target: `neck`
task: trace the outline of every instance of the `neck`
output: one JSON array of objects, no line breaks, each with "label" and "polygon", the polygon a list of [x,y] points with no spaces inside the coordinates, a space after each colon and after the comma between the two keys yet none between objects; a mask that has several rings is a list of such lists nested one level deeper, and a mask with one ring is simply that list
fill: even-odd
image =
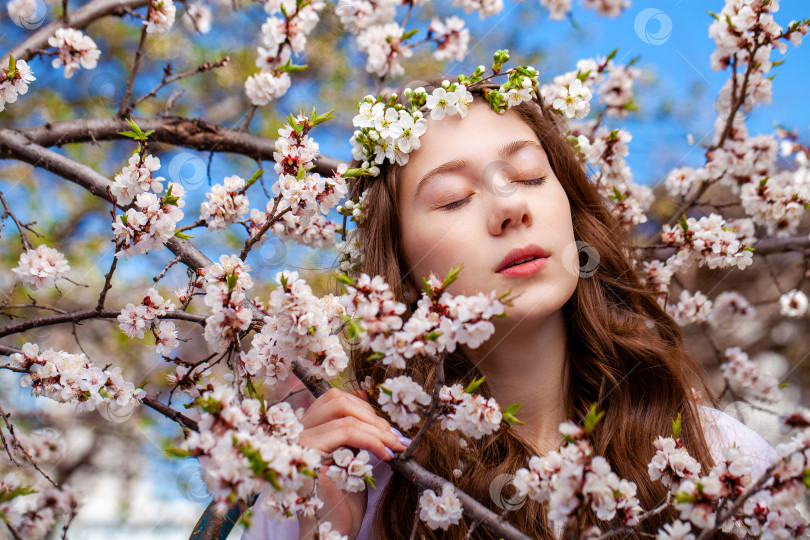
[{"label": "neck", "polygon": [[493,396],[502,410],[514,403],[522,403],[515,416],[525,425],[516,424],[509,426],[539,450],[541,455],[558,448],[563,439],[558,429],[560,423],[566,421],[564,393],[566,387],[564,377],[566,333],[562,310],[557,310],[538,323],[508,326],[497,320],[495,334],[477,349],[464,348],[464,352],[485,377]]}]

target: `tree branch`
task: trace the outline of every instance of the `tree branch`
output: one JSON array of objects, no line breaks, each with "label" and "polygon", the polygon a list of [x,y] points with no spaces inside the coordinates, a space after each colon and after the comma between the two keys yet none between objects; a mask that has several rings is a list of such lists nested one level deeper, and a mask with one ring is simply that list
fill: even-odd
[{"label": "tree branch", "polygon": [[[93,309],[61,314],[29,320],[14,325],[10,325],[0,328],[0,338],[10,335],[22,332],[35,328],[65,323],[74,323],[91,319],[105,319],[116,318],[122,312],[119,310],[104,310]],[[204,325],[206,317],[181,311],[171,311],[165,315],[156,317],[159,319],[165,319],[184,320],[194,322],[198,324]]]},{"label": "tree branch", "polygon": [[[148,118],[132,117],[142,130],[155,130],[150,136],[150,141],[196,149],[202,151],[215,151],[244,155],[256,160],[266,160],[273,161],[275,146],[274,140],[238,130],[207,122],[203,120],[171,116],[160,118]],[[119,133],[131,129],[126,121],[119,118],[98,118],[64,121],[13,130],[8,130],[24,136],[28,141],[43,147],[59,146],[63,144],[104,140],[132,140]],[[314,171],[324,175],[330,175],[343,161],[327,156],[320,156],[316,159]],[[0,158],[16,158],[14,153],[0,143]]]}]

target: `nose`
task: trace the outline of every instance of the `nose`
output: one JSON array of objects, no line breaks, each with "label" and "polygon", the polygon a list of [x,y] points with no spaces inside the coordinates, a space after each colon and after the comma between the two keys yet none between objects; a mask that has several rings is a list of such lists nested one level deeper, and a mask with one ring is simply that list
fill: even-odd
[{"label": "nose", "polygon": [[490,234],[497,236],[504,234],[511,228],[529,227],[533,221],[532,213],[525,197],[518,190],[518,186],[510,181],[507,176],[504,183],[497,175],[489,189],[485,190],[490,201],[490,211],[487,217],[487,227]]}]

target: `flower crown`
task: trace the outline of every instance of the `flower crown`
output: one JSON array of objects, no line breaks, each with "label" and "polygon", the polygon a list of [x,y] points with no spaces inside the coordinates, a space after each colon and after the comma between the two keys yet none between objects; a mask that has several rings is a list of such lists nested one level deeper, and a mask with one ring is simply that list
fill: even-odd
[{"label": "flower crown", "polygon": [[[378,176],[380,171],[378,166],[387,159],[392,163],[403,165],[407,163],[410,152],[419,148],[421,144],[419,139],[427,130],[427,121],[424,116],[429,111],[431,119],[437,120],[457,114],[464,118],[474,97],[469,89],[483,88],[485,98],[492,110],[500,114],[523,102],[538,98],[538,71],[529,66],[520,66],[502,72],[504,63],[510,59],[508,50],[495,51],[491,75],[485,77],[486,67],[479,65],[471,76],[459,75],[458,82],[443,81],[442,85],[428,94],[424,87],[403,90],[405,104],[397,102],[397,94],[373,96],[368,94],[358,105],[359,112],[353,119],[353,124],[356,128],[351,139],[353,158],[362,164],[358,175]],[[488,81],[497,75],[508,75],[508,80],[499,86]]]},{"label": "flower crown", "polygon": [[[538,71],[530,66],[519,66],[503,72],[503,64],[509,60],[509,50],[498,50],[493,55],[492,74],[485,76],[486,67],[480,64],[471,76],[459,75],[458,82],[444,81],[428,95],[424,87],[406,88],[403,93],[404,103],[397,102],[397,94],[368,95],[358,104],[358,113],[352,120],[356,129],[351,138],[353,159],[363,164],[359,168],[342,171],[345,177],[379,176],[380,166],[386,159],[402,166],[408,162],[410,152],[421,147],[420,137],[427,131],[426,113],[434,120],[458,114],[464,119],[473,100],[472,89],[483,89],[483,95],[492,110],[499,114],[526,101],[536,100],[540,107],[545,108],[539,94]],[[337,209],[344,217],[343,229],[344,241],[337,244],[341,256],[338,268],[353,277],[359,277],[363,262],[364,237],[361,228],[346,230],[346,218],[351,219],[360,226],[366,215],[365,201],[366,191],[358,196],[354,188],[348,201]],[[509,76],[505,83],[499,85],[490,81],[494,76]]]}]

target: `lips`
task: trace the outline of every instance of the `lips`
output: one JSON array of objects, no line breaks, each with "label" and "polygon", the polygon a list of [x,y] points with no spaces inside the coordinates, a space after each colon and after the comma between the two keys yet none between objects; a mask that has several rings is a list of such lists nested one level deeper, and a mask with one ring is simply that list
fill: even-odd
[{"label": "lips", "polygon": [[530,244],[521,248],[516,248],[508,252],[504,259],[500,262],[495,271],[497,273],[517,263],[521,263],[540,258],[548,258],[548,253],[539,246],[535,244]]}]

